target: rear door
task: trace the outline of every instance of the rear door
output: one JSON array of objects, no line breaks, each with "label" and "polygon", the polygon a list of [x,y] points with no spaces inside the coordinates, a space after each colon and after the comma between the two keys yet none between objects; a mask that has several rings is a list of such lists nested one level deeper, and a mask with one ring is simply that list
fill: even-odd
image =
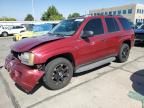
[{"label": "rear door", "polygon": [[105,24],[107,28],[106,38],[107,36],[106,43],[107,48],[106,51],[108,56],[116,56],[116,54],[117,54],[120,43],[119,38],[122,34],[122,32],[120,32],[120,28],[121,29],[118,24],[117,20],[113,17],[105,17]]}]

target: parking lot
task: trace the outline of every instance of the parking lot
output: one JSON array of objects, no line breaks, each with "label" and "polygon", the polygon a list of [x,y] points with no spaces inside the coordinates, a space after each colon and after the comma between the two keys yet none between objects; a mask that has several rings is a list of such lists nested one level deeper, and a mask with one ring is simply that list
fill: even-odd
[{"label": "parking lot", "polygon": [[[129,59],[126,63],[116,63],[114,62],[98,68],[83,72],[83,73],[79,74],[75,74],[71,82],[68,86],[63,89],[57,91],[53,91],[49,90],[42,84],[38,85],[36,89],[30,94],[28,94],[23,91],[18,87],[16,86],[9,76],[8,72],[3,68],[0,69],[0,98],[1,96],[0,104],[0,108],[116,108],[142,108],[142,105],[144,101],[144,45],[142,44],[137,44],[133,49],[132,47],[131,53]],[[0,67],[5,64],[4,63],[4,59],[8,54],[10,45],[14,43],[11,37],[5,38],[0,37]]]}]

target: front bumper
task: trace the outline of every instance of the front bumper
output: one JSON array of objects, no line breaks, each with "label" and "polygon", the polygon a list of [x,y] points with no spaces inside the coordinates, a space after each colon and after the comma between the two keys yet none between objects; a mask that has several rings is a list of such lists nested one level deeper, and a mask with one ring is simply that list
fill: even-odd
[{"label": "front bumper", "polygon": [[34,69],[21,63],[18,59],[14,58],[13,55],[10,54],[6,59],[5,62],[5,67],[8,71],[9,72],[11,77],[17,85],[18,84],[23,89],[27,92],[31,92],[33,89],[38,83],[41,78],[44,74],[44,72],[42,71],[37,70],[39,69]]}]

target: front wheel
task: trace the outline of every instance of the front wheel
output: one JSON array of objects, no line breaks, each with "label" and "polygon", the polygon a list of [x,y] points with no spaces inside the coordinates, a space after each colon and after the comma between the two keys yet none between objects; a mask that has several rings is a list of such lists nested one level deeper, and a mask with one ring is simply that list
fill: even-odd
[{"label": "front wheel", "polygon": [[62,88],[69,84],[70,81],[73,75],[73,67],[72,63],[68,60],[64,58],[57,58],[53,60],[48,63],[45,68],[45,76],[43,78],[44,84],[45,82],[46,87],[52,90],[57,90]]},{"label": "front wheel", "polygon": [[125,62],[125,60],[126,62],[129,56],[130,49],[129,45],[124,43],[124,45],[123,43],[120,49],[120,51],[117,57],[117,61],[121,63]]}]

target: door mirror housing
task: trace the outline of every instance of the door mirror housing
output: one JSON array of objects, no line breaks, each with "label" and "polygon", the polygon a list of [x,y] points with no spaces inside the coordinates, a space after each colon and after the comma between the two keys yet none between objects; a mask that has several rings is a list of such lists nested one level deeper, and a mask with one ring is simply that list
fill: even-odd
[{"label": "door mirror housing", "polygon": [[83,31],[82,35],[81,36],[82,38],[86,38],[91,37],[95,34],[94,33],[93,31]]}]

